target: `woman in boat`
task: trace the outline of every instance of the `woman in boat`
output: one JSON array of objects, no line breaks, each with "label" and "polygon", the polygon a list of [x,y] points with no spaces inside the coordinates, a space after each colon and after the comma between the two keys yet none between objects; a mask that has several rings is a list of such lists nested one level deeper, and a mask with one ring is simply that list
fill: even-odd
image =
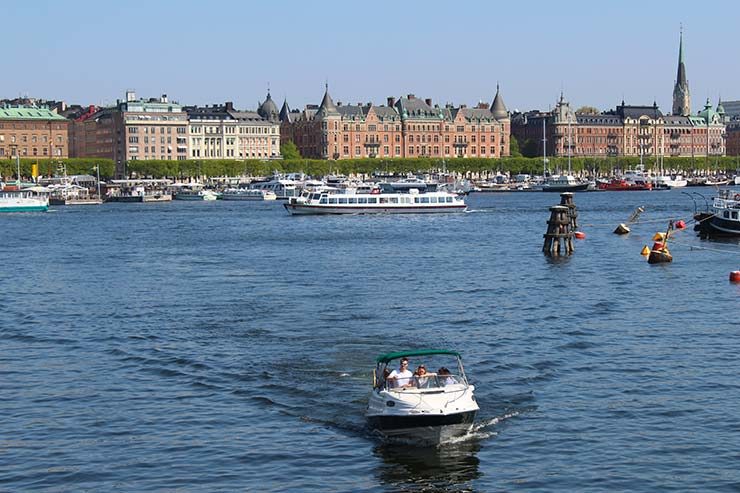
[{"label": "woman in boat", "polygon": [[427,374],[426,370],[425,365],[421,364],[417,368],[414,374],[414,381],[417,388],[426,388],[430,385],[429,378],[430,378]]}]

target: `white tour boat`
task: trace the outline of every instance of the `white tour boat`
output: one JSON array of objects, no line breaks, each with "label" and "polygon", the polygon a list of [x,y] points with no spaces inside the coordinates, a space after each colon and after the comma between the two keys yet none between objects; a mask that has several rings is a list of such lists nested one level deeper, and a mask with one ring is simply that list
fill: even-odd
[{"label": "white tour boat", "polygon": [[227,189],[222,192],[221,197],[222,200],[235,201],[263,201],[276,200],[278,196],[272,191],[268,190],[250,189],[239,188],[235,189]]},{"label": "white tour boat", "polygon": [[175,200],[202,201],[214,201],[218,199],[218,194],[212,190],[204,189],[193,189],[183,188],[176,192],[174,196]]},{"label": "white tour boat", "polygon": [[440,443],[469,432],[479,407],[474,396],[474,386],[467,381],[459,352],[440,349],[407,351],[385,354],[377,358],[372,392],[369,398],[366,415],[370,429],[385,438]]},{"label": "white tour boat", "polygon": [[351,189],[344,193],[335,193],[331,190],[316,192],[305,191],[298,197],[290,199],[284,206],[291,215],[342,214],[362,214],[381,213],[390,214],[413,213],[438,213],[461,212],[465,211],[467,207],[464,200],[455,194],[443,191],[429,192],[420,193],[417,189],[411,189],[406,192],[397,192],[387,187],[375,188],[368,193],[352,193]]},{"label": "white tour boat", "polygon": [[18,190],[11,190],[7,188],[0,189],[0,212],[24,212],[47,211],[49,206],[49,190],[43,187],[34,186],[29,188]]}]

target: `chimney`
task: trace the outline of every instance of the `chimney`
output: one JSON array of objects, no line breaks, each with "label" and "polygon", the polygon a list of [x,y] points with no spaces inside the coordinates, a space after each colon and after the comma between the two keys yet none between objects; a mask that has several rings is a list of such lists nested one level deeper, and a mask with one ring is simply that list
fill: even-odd
[{"label": "chimney", "polygon": [[389,107],[393,107],[395,104],[395,97],[388,97],[387,99],[387,103]]},{"label": "chimney", "polygon": [[425,101],[426,104],[431,107],[432,105],[432,99],[430,98],[426,98]]},{"label": "chimney", "polygon": [[467,107],[467,105],[465,104],[461,104],[460,107],[460,109],[466,109]]},{"label": "chimney", "polygon": [[127,90],[125,94],[126,96],[126,102],[131,102],[136,100],[136,95],[134,90]]},{"label": "chimney", "polygon": [[342,102],[340,101],[337,102],[337,107],[341,107],[342,106]]},{"label": "chimney", "polygon": [[412,100],[416,97],[415,96],[414,94],[408,94],[407,97],[407,99]]},{"label": "chimney", "polygon": [[161,99],[160,97],[160,102],[165,103],[169,102],[168,101],[167,98],[167,94],[162,94]]},{"label": "chimney", "polygon": [[233,102],[229,101],[228,100],[225,104],[225,107],[226,111],[234,111],[234,109]]}]

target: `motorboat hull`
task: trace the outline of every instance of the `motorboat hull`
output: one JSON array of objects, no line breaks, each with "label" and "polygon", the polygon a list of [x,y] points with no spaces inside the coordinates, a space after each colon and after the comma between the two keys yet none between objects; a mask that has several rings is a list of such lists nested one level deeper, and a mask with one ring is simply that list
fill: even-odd
[{"label": "motorboat hull", "polygon": [[368,416],[368,425],[372,431],[386,438],[399,438],[437,443],[447,441],[456,437],[463,436],[469,432],[473,424],[477,410],[472,410],[458,413],[443,415],[413,415],[395,416],[391,415],[373,416]]},{"label": "motorboat hull", "polygon": [[543,185],[540,191],[547,192],[572,192],[585,191],[589,188],[589,183],[581,183],[583,184],[571,185]]}]

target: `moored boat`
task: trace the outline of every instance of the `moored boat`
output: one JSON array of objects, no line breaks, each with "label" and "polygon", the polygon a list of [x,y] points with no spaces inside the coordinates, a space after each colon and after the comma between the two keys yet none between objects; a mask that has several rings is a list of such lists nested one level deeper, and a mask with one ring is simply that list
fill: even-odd
[{"label": "moored boat", "polygon": [[581,181],[569,174],[563,175],[555,175],[548,178],[546,180],[541,186],[541,190],[547,192],[567,192],[586,191],[589,187],[589,182]]},{"label": "moored boat", "polygon": [[240,188],[238,189],[226,189],[221,194],[221,199],[229,201],[263,201],[276,200],[276,194],[270,190],[248,189]]},{"label": "moored boat", "polygon": [[427,192],[420,192],[416,189],[411,189],[405,192],[398,192],[389,187],[373,188],[369,193],[354,193],[350,190],[345,193],[337,193],[333,190],[326,190],[319,192],[304,191],[299,197],[292,198],[283,206],[292,215],[351,214],[368,214],[439,213],[462,212],[467,208],[464,199],[455,194],[443,191]]},{"label": "moored boat", "polygon": [[[370,429],[384,438],[440,443],[468,433],[472,426],[476,414],[479,409],[474,396],[474,386],[467,381],[459,352],[441,349],[422,350],[388,353],[377,357],[374,375],[373,389],[369,398],[366,415]],[[410,372],[415,366],[416,372]]]},{"label": "moored boat", "polygon": [[652,184],[648,181],[634,180],[629,180],[621,178],[616,178],[604,183],[598,183],[599,190],[614,191],[639,191],[652,190]]},{"label": "moored boat", "polygon": [[740,194],[730,189],[721,189],[713,200],[711,210],[695,214],[694,217],[697,223],[694,229],[699,232],[702,237],[721,236],[740,236]]}]

